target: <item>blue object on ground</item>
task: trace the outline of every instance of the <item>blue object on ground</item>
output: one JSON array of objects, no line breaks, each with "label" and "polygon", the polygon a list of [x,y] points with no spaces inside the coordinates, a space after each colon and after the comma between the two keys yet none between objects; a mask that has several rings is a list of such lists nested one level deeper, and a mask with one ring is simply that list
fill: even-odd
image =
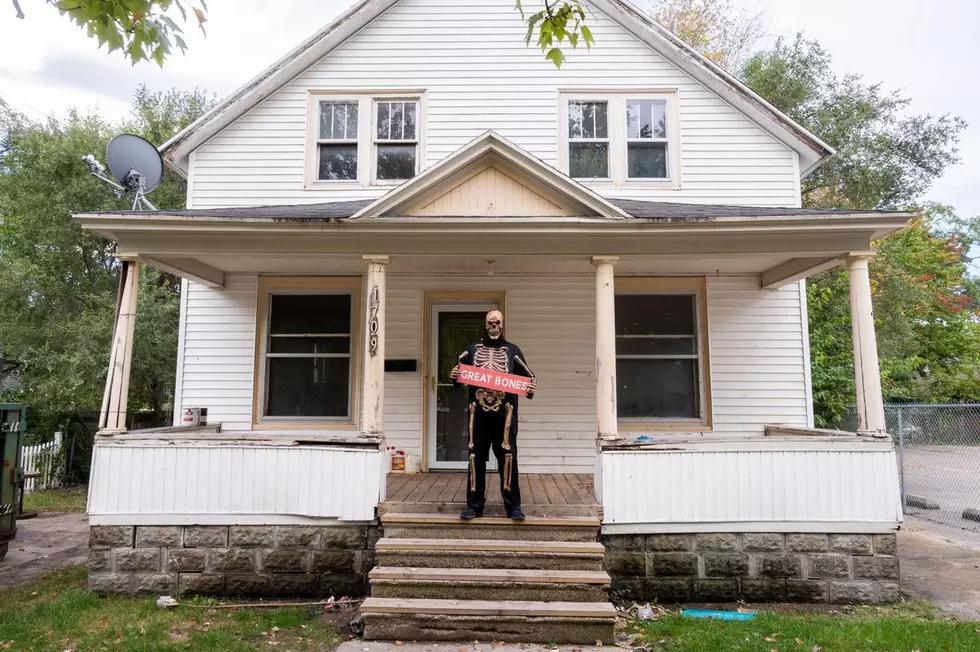
[{"label": "blue object on ground", "polygon": [[637,441],[651,441],[652,439],[650,436],[646,435],[641,435],[636,438]]},{"label": "blue object on ground", "polygon": [[739,612],[716,610],[692,609],[683,609],[680,614],[687,617],[713,619],[731,621],[747,621],[755,618],[758,614],[754,612]]}]

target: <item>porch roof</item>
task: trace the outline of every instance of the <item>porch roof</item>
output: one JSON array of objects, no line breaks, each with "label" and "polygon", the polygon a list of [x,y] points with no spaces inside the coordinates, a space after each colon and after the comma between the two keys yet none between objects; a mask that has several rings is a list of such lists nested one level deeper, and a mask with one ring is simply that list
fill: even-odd
[{"label": "porch roof", "polygon": [[[914,216],[913,212],[884,210],[815,209],[788,207],[762,207],[756,206],[697,204],[653,201],[623,198],[610,198],[606,200],[626,213],[631,219],[663,223],[739,220],[755,218],[774,218],[804,220],[823,217],[839,218],[892,217],[907,220]],[[377,201],[372,199],[286,205],[276,205],[152,211],[109,211],[91,215],[79,215],[83,218],[98,215],[110,216],[116,215],[134,218],[192,218],[255,221],[337,222],[355,215]],[[505,219],[509,216],[499,216],[494,218],[444,215],[433,219],[446,220],[454,217],[477,221]],[[522,216],[512,216],[512,219],[529,219]],[[404,219],[399,217],[379,219]]]}]

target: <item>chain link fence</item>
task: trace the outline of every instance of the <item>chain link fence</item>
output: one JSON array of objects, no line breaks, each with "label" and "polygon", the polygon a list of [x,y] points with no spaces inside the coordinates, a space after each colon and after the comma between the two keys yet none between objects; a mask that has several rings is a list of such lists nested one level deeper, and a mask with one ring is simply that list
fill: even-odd
[{"label": "chain link fence", "polygon": [[[980,404],[885,404],[887,431],[892,434],[897,453],[903,502],[906,514],[960,528],[980,532]],[[853,431],[857,428],[857,412],[852,408],[845,416],[841,429]]]}]

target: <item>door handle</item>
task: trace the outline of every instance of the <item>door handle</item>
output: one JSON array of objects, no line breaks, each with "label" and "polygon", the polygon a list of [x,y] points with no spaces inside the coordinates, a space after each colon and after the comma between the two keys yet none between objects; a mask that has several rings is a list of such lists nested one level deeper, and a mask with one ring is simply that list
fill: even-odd
[{"label": "door handle", "polygon": [[436,390],[437,380],[436,376],[432,374],[431,379],[431,390],[434,392]]}]

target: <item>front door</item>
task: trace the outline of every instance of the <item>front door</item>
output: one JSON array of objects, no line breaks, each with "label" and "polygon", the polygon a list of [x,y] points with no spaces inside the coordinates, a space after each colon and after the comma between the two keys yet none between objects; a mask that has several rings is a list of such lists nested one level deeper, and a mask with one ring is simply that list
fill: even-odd
[{"label": "front door", "polygon": [[468,464],[468,391],[463,387],[454,387],[449,377],[450,371],[458,362],[458,357],[468,345],[481,339],[485,332],[485,317],[487,312],[497,308],[496,302],[479,303],[433,304],[431,316],[431,335],[429,363],[429,409],[428,458],[431,469],[466,469]]}]

